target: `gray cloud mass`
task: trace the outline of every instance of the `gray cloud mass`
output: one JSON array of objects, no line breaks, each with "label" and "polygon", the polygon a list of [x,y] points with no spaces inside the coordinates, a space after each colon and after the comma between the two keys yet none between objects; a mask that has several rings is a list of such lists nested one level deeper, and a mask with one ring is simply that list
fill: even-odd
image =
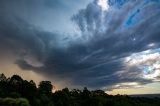
[{"label": "gray cloud mass", "polygon": [[[18,65],[22,70],[32,70],[38,73],[44,74],[50,77],[56,76],[60,78],[65,78],[70,79],[71,85],[76,86],[86,86],[93,89],[102,88],[109,89],[113,87],[118,83],[131,82],[138,82],[140,86],[146,84],[154,82],[153,80],[145,79],[141,77],[142,71],[137,68],[133,66],[129,67],[124,64],[124,59],[132,54],[140,52],[151,49],[158,49],[160,45],[160,29],[160,13],[160,4],[159,0],[148,0],[146,3],[146,0],[120,0],[120,2],[113,0],[109,0],[109,4],[110,6],[108,10],[102,11],[101,7],[98,5],[96,0],[89,4],[85,9],[81,9],[77,14],[73,15],[71,19],[78,27],[82,35],[78,38],[73,40],[72,37],[77,35],[71,36],[63,35],[55,32],[55,33],[46,31],[38,27],[28,23],[17,15],[7,14],[3,10],[5,9],[0,2],[1,9],[0,14],[0,52],[1,56],[5,56],[7,51],[11,52],[18,59],[14,63]],[[33,59],[42,64],[39,66],[29,63],[29,59]],[[154,43],[154,46],[147,46],[152,43]],[[52,6],[48,0],[47,5]],[[124,73],[118,74],[117,73],[123,72]],[[30,57],[28,60],[27,57]]]}]

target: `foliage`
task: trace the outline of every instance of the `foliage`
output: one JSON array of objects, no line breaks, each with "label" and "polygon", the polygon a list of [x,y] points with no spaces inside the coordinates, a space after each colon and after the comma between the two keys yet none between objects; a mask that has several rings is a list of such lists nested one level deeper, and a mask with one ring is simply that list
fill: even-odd
[{"label": "foliage", "polygon": [[39,85],[39,88],[38,89],[41,94],[43,94],[50,95],[52,92],[52,87],[53,89],[51,82],[49,81],[41,81]]},{"label": "foliage", "polygon": [[4,105],[9,106],[30,106],[30,105],[27,99],[21,98],[14,99],[12,98],[0,98],[0,105],[2,105],[6,106]]},{"label": "foliage", "polygon": [[36,87],[36,85],[34,81],[33,80],[29,81],[24,80],[19,76],[14,74],[11,78],[7,78],[4,74],[0,74],[0,105],[7,106],[160,106],[160,98],[152,98],[136,97],[132,97],[124,95],[114,95],[116,96],[106,94],[105,92],[101,90],[97,90],[91,91],[86,88],[85,86],[83,90],[76,89],[70,90],[67,88],[62,89],[52,93],[52,89],[53,87],[50,81],[42,81],[40,82],[38,87]]}]

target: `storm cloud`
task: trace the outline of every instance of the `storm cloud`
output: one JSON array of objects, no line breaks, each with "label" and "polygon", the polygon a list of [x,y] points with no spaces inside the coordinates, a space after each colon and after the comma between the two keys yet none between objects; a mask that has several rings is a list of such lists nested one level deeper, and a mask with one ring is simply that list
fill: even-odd
[{"label": "storm cloud", "polygon": [[[69,79],[69,83],[73,86],[86,86],[93,89],[113,89],[125,87],[139,87],[146,84],[151,83],[155,81],[155,79],[150,79],[143,77],[145,71],[139,67],[143,64],[137,62],[134,66],[126,62],[127,58],[130,58],[130,62],[134,60],[134,54],[139,55],[144,55],[144,51],[149,50],[156,50],[160,48],[160,35],[160,21],[158,20],[160,17],[160,4],[159,0],[109,0],[106,2],[109,7],[107,10],[103,10],[101,6],[98,4],[98,0],[94,0],[93,2],[89,3],[85,9],[82,9],[72,16],[70,20],[77,24],[79,35],[76,33],[72,35],[62,34],[55,32],[51,32],[47,31],[29,23],[25,20],[17,16],[12,16],[1,11],[2,14],[0,20],[0,50],[1,56],[6,56],[6,52],[10,51],[12,55],[16,57],[16,61],[13,63],[16,64],[24,71],[31,70],[43,74],[51,78],[55,76],[59,78]],[[47,2],[47,5],[51,6],[53,5]],[[160,54],[157,50],[156,53]]]}]

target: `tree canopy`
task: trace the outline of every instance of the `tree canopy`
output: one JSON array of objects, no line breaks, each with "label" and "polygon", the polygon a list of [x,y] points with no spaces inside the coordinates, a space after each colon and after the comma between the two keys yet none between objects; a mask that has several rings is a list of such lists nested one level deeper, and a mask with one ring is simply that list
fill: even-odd
[{"label": "tree canopy", "polygon": [[83,90],[75,89],[69,90],[71,89],[66,88],[52,92],[53,86],[51,82],[49,81],[42,81],[40,82],[38,88],[36,85],[34,81],[33,80],[29,81],[25,80],[18,75],[14,75],[10,78],[7,78],[4,74],[0,74],[0,105],[7,106],[160,106],[160,98],[154,98],[136,97],[132,97],[125,95],[114,95],[116,96],[106,94],[105,92],[101,90],[97,90],[91,91],[86,88],[85,86]]}]

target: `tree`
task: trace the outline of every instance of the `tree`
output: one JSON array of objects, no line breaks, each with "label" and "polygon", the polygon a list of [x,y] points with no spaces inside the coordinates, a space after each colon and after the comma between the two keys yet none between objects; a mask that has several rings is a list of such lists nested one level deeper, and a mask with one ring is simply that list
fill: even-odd
[{"label": "tree", "polygon": [[0,73],[0,81],[6,81],[7,80],[6,76],[2,73],[1,75]]},{"label": "tree", "polygon": [[10,91],[14,92],[18,92],[18,93],[22,92],[23,88],[22,83],[23,85],[23,79],[18,75],[13,75],[9,81],[8,87],[10,90]]},{"label": "tree", "polygon": [[0,74],[0,95],[1,97],[5,97],[7,95],[6,92],[7,94],[6,89],[8,88],[7,85],[7,79],[5,75],[4,74]]},{"label": "tree", "polygon": [[18,75],[13,75],[10,80],[11,82],[15,81],[16,82],[22,82],[24,80]]},{"label": "tree", "polygon": [[50,81],[41,81],[39,85],[39,88],[38,89],[41,94],[45,94],[50,95],[52,93],[52,89],[53,87]]},{"label": "tree", "polygon": [[23,87],[21,94],[22,92],[22,95],[30,99],[33,99],[34,95],[35,97],[37,93],[37,89],[35,83],[33,81],[27,82],[29,81],[24,80],[22,84],[22,89]]},{"label": "tree", "polygon": [[82,94],[84,97],[88,97],[91,93],[87,88],[88,87],[84,87]]}]

